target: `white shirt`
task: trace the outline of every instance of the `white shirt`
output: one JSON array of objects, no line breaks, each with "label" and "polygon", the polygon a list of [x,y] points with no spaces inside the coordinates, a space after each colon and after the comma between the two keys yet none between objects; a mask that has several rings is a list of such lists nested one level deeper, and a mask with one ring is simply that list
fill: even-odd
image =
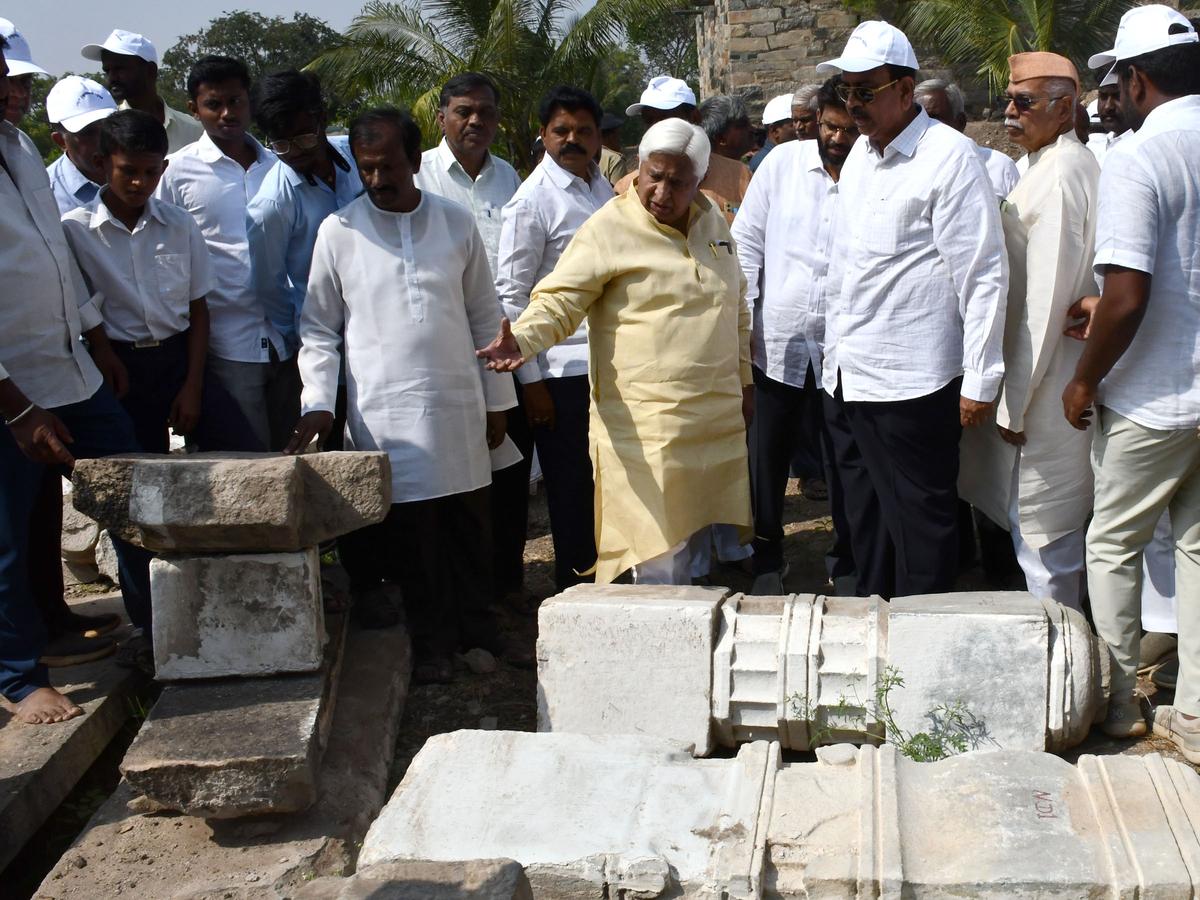
[{"label": "white shirt", "polygon": [[[588,182],[560,166],[547,154],[503,209],[501,234],[496,273],[496,286],[506,316],[514,323],[528,305],[531,292],[537,283],[553,270],[565,248],[580,226],[598,209],[614,196],[613,188],[594,163],[590,164]],[[529,360],[516,374],[519,381],[529,383],[549,378],[589,374],[586,320],[567,340]]]},{"label": "white shirt", "polygon": [[813,367],[816,384],[821,385],[821,367],[824,339],[825,289],[833,232],[838,185],[824,168],[816,140],[791,141],[774,148],[757,169],[731,228],[739,260],[748,283],[746,301],[753,308],[752,364],[774,381],[803,388],[810,363]]},{"label": "white shirt", "polygon": [[1002,347],[1007,285],[1007,263],[997,201],[973,141],[948,126],[934,121],[918,106],[916,118],[879,154],[865,136],[854,145],[841,172],[831,283],[827,300],[824,387],[833,394],[840,376],[845,401],[895,401],[927,396],[962,375],[962,395],[984,403],[995,399],[1003,377]]},{"label": "white shirt", "polygon": [[471,211],[485,246],[490,270],[495,274],[501,229],[502,211],[521,185],[521,178],[509,163],[489,153],[478,178],[472,179],[459,162],[444,137],[439,144],[423,153],[421,166],[414,179],[417,187],[461,204]]},{"label": "white shirt", "polygon": [[89,180],[64,153],[46,168],[60,216],[74,209],[86,206],[92,202],[98,194],[100,186]]},{"label": "white shirt", "polygon": [[113,216],[100,195],[87,207],[74,210],[62,217],[64,231],[103,316],[106,334],[113,340],[129,342],[167,339],[188,329],[190,301],[205,297],[210,288],[211,274],[208,249],[198,226],[185,210],[151,197],[132,232]]},{"label": "white shirt", "polygon": [[1200,96],[1186,96],[1157,106],[1146,118],[1143,125],[1108,154],[1101,172],[1095,267],[1100,278],[1106,265],[1122,266],[1152,275],[1149,302],[1132,343],[1100,385],[1098,402],[1147,428],[1173,430],[1200,427],[1200,242],[1200,167]]},{"label": "white shirt", "polygon": [[1016,186],[1021,174],[1013,160],[1005,154],[990,148],[979,146],[978,151],[994,191],[999,198],[1006,198]]},{"label": "white shirt", "polygon": [[417,208],[408,214],[380,211],[365,194],[325,220],[318,231],[300,326],[301,346],[298,363],[303,382],[302,411],[334,410],[340,363],[344,353],[347,407],[346,449],[387,451],[391,462],[393,504],[471,491],[491,483],[491,464],[487,446],[485,412],[515,407],[515,391],[510,376],[486,371],[474,352],[496,338],[501,314],[483,244],[469,212],[460,205],[424,191]]},{"label": "white shirt", "polygon": [[0,380],[11,379],[31,401],[46,409],[83,401],[95,394],[103,379],[79,339],[81,334],[101,324],[99,312],[90,302],[83,280],[65,239],[44,166],[32,140],[6,121],[0,121],[0,152],[6,167],[0,167],[0,203],[6,213],[0,217],[0,270],[3,282],[0,306]]},{"label": "white shirt", "polygon": [[[204,133],[203,127],[198,119],[188,113],[182,112],[174,109],[159,98],[163,105],[164,117],[164,128],[167,134],[168,142],[168,153],[174,153],[186,146],[200,139]],[[131,108],[127,101],[122,101],[117,108],[123,110]]]},{"label": "white shirt", "polygon": [[1089,135],[1086,146],[1093,154],[1099,164],[1103,166],[1107,154],[1125,138],[1133,133],[1130,129],[1119,134],[1111,133],[1094,133]]},{"label": "white shirt", "polygon": [[212,286],[207,298],[210,317],[210,352],[218,358],[242,362],[269,362],[271,345],[281,359],[290,358],[284,340],[268,318],[264,306],[254,290],[247,234],[247,207],[277,159],[247,134],[246,138],[258,157],[248,170],[222,152],[207,134],[168,158],[168,166],[154,196],[181,207],[193,215],[207,243],[212,265]]}]

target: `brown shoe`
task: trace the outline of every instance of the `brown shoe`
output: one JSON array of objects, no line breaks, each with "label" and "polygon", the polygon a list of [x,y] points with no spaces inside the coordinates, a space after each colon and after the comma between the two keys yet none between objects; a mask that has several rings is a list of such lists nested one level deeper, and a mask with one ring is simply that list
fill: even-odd
[{"label": "brown shoe", "polygon": [[1141,709],[1141,703],[1137,694],[1131,694],[1124,697],[1110,699],[1107,714],[1102,725],[1103,732],[1110,737],[1117,738],[1142,737],[1148,733],[1147,725]]},{"label": "brown shoe", "polygon": [[118,614],[112,613],[96,615],[81,614],[73,611],[69,611],[54,622],[52,628],[60,632],[76,634],[86,638],[95,638],[107,634],[120,626],[122,620]]},{"label": "brown shoe", "polygon": [[53,668],[77,665],[97,660],[108,656],[115,652],[116,644],[112,639],[105,637],[83,637],[77,634],[68,633],[58,636],[49,642],[39,660],[42,665]]}]

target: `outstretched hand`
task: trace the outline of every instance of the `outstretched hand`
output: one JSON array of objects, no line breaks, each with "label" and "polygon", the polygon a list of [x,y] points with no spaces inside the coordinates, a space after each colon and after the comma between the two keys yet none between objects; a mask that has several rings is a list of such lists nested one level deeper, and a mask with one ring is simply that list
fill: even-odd
[{"label": "outstretched hand", "polygon": [[499,332],[495,340],[485,347],[476,351],[476,356],[487,361],[486,368],[498,372],[511,372],[523,365],[524,359],[518,344],[512,333],[510,322],[507,318],[502,318]]}]

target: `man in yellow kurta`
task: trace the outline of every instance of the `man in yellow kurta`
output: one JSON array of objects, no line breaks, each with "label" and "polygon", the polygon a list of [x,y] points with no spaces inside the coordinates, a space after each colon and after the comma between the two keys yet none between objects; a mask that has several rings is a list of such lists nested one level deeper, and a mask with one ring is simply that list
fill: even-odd
[{"label": "man in yellow kurta", "polygon": [[688,541],[717,522],[740,526],[748,539],[751,522],[745,426],[753,410],[749,312],[743,300],[746,286],[724,216],[698,189],[710,152],[707,138],[697,126],[672,118],[649,128],[641,143],[639,172],[630,188],[597,211],[578,231],[555,268],[534,289],[529,306],[512,328],[504,321],[498,339],[478,353],[495,369],[507,372],[572,334],[586,316],[589,330],[591,395],[590,441],[596,488],[597,583],[608,583],[630,568],[641,583],[688,583]]}]

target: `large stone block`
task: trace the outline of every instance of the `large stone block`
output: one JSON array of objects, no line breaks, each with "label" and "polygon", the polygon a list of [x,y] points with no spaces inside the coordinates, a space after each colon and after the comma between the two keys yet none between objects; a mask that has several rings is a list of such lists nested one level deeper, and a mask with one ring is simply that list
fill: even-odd
[{"label": "large stone block", "polygon": [[304,885],[295,896],[295,900],[534,900],[531,888],[520,864],[512,860],[470,860],[449,862],[413,861],[382,864],[359,871],[349,878],[322,878]]},{"label": "large stone block", "polygon": [[79,565],[95,565],[96,547],[100,531],[99,525],[92,519],[75,509],[68,494],[63,501],[63,518],[61,538],[61,558],[66,562]]},{"label": "large stone block", "polygon": [[721,588],[664,586],[631,591],[628,585],[586,586],[572,588],[542,604],[539,611],[538,668],[538,730],[582,733],[669,734],[675,739],[694,744],[697,753],[706,755],[714,747],[710,732],[712,653],[718,611],[727,591]]},{"label": "large stone block", "polygon": [[125,456],[79,461],[73,473],[75,507],[126,539],[155,551],[219,552],[226,551],[296,551],[383,520],[391,504],[390,467],[387,456],[377,452],[330,452],[292,456],[240,453],[205,453],[165,456]]},{"label": "large stone block", "polygon": [[320,667],[325,636],[319,558],[316,547],[302,552],[173,557],[160,557],[151,561],[150,572],[156,677],[166,680],[316,671]]}]

